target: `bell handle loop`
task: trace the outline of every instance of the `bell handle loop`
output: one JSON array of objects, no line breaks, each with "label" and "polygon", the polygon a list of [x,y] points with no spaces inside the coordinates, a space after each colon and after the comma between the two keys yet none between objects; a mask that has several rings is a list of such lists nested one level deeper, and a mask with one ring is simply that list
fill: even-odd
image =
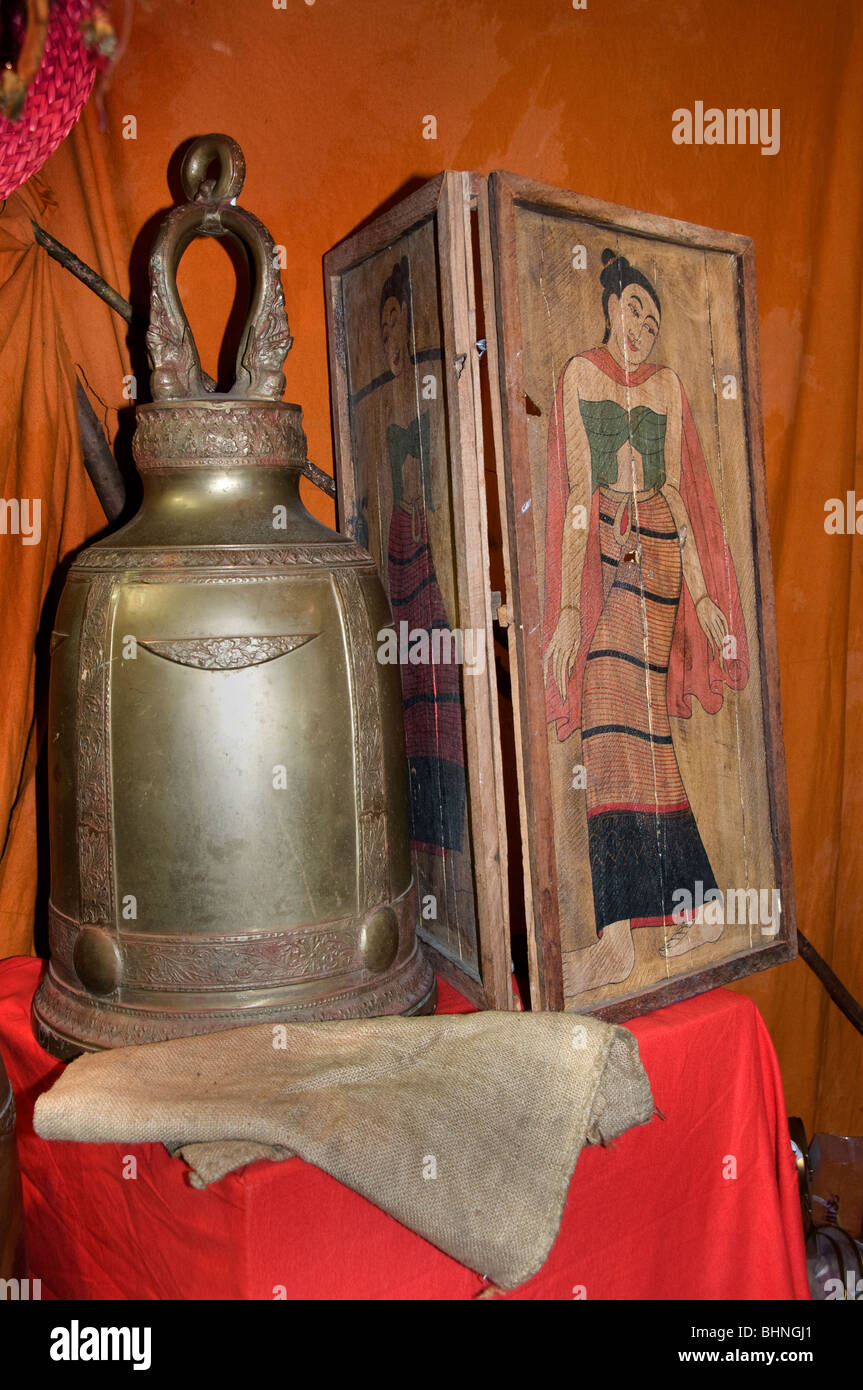
[{"label": "bell handle loop", "polygon": [[[245,183],[246,166],[244,154],[238,143],[228,136],[219,134],[209,134],[194,141],[185,154],[181,168],[181,182],[187,198],[190,202],[202,200],[211,202],[222,201],[236,201]],[[215,181],[206,182],[206,175],[214,160],[219,162],[219,172]]]},{"label": "bell handle loop", "polygon": [[[191,242],[199,236],[234,236],[245,248],[253,269],[253,290],[249,311],[237,354],[235,380],[227,396],[236,399],[281,399],[286,382],[281,367],[292,343],[274,243],[267,229],[253,215],[231,202],[242,187],[246,165],[241,150],[229,137],[210,135],[195,142],[186,154],[182,168],[183,190],[194,200],[173,210],[164,221],[157,236],[150,259],[151,306],[147,339],[153,400],[202,399],[213,393],[214,385],[203,371],[194,339],[177,290],[176,274],[180,259]],[[219,171],[215,181],[204,178],[214,159],[219,160]]]}]

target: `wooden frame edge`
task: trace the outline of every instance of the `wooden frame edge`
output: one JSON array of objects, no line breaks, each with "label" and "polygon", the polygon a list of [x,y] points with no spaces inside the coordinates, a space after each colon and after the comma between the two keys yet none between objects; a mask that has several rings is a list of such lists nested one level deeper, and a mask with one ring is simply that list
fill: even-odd
[{"label": "wooden frame edge", "polygon": [[[511,979],[506,839],[496,693],[491,683],[494,673],[485,486],[482,470],[481,416],[473,307],[469,217],[471,198],[476,196],[479,181],[476,174],[445,170],[389,211],[333,247],[323,258],[338,524],[343,530],[355,504],[348,392],[346,347],[341,326],[341,278],[347,271],[431,218],[435,218],[439,272],[445,263],[463,266],[464,304],[457,312],[452,282],[439,273],[447,423],[450,446],[451,486],[461,483],[468,456],[476,460],[471,485],[477,506],[475,516],[453,514],[454,525],[462,525],[456,549],[463,552],[469,535],[480,545],[482,596],[477,592],[477,577],[456,554],[460,609],[467,593],[471,626],[482,627],[486,635],[485,699],[476,699],[472,688],[465,702],[465,731],[478,943],[482,984],[478,984],[423,937],[423,945],[439,972],[478,1007],[514,1009]],[[491,768],[484,767],[485,780],[480,781],[478,742],[491,752]],[[493,815],[488,804],[487,779],[490,774],[494,784]],[[454,373],[454,359],[465,354],[461,373]],[[482,723],[486,736],[477,741],[476,722]],[[463,218],[453,215],[461,207]]]},{"label": "wooden frame edge", "polygon": [[496,259],[502,219],[510,226],[514,215],[514,196],[506,175],[491,173],[480,201],[481,250],[485,253],[486,325],[497,445],[496,452],[510,632],[514,635],[510,656],[524,874],[524,896],[528,937],[532,1008],[562,1010],[564,1003],[557,902],[547,885],[556,879],[556,872],[549,872],[555,853],[552,837],[547,837],[540,849],[547,863],[539,862],[535,836],[531,835],[532,805],[550,803],[550,787],[535,789],[533,763],[523,755],[531,733],[527,720],[528,685],[531,678],[525,659],[524,647],[516,632],[523,620],[519,604],[519,557],[511,523],[516,514],[513,496],[514,469],[510,464],[517,451],[529,468],[529,447],[525,418],[516,405],[525,397],[519,356],[501,351],[513,318],[518,318],[518,276]]},{"label": "wooden frame edge", "polygon": [[495,171],[490,177],[498,181],[514,201],[545,208],[551,208],[613,228],[624,223],[628,233],[667,241],[672,238],[681,244],[706,250],[724,251],[740,255],[753,248],[753,241],[746,235],[707,228],[697,224],[659,214],[643,212],[572,191],[559,189],[508,171]]},{"label": "wooden frame edge", "polygon": [[740,293],[740,328],[747,379],[745,384],[746,426],[750,441],[750,461],[755,515],[753,519],[753,550],[758,566],[758,583],[762,601],[759,613],[759,632],[763,688],[767,694],[764,711],[764,729],[768,768],[768,793],[774,833],[774,860],[776,875],[781,886],[781,912],[785,935],[794,956],[797,952],[796,910],[791,853],[791,834],[781,706],[780,674],[775,607],[775,592],[767,494],[762,415],[761,381],[754,244],[749,240],[739,257],[738,274]]},{"label": "wooden frame edge", "polygon": [[[622,1023],[655,1010],[710,991],[796,958],[796,948],[787,941],[779,941],[770,946],[742,954],[715,965],[646,990],[642,999],[636,994],[626,1000],[589,1010],[591,1016],[613,1023]],[[698,980],[698,989],[688,989],[681,997],[680,985]]]}]

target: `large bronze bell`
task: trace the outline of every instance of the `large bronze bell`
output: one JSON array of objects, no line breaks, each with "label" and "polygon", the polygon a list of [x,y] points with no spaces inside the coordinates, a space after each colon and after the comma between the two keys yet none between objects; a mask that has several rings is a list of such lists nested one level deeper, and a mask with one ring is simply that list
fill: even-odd
[{"label": "large bronze bell", "polygon": [[[417,900],[410,867],[400,686],[397,668],[378,663],[376,633],[392,619],[369,554],[311,518],[298,497],[306,446],[300,407],[282,402],[282,365],[291,342],[273,241],[255,217],[234,205],[245,175],[242,151],[225,136],[208,136],[192,145],[181,171],[189,203],[172,210],[160,229],[151,258],[151,317],[148,335],[153,403],[139,408],[133,452],[144,483],[141,509],[125,527],[80,553],[69,572],[53,632],[49,742],[51,848],[50,967],[34,1001],[34,1026],[41,1044],[59,1056],[260,1022],[328,1019],[426,1011],[434,1006],[434,976],[416,940]],[[220,395],[204,373],[175,287],[178,259],[195,236],[229,234],[245,245],[253,268],[253,294],[231,391]],[[217,180],[204,177],[218,161]]]}]

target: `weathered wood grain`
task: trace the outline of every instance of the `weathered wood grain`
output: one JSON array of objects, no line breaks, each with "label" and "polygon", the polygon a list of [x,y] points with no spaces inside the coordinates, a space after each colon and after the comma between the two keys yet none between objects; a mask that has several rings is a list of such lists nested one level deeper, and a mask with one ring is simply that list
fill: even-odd
[{"label": "weathered wood grain", "polygon": [[[620,1019],[787,959],[795,952],[794,915],[761,425],[753,249],[747,238],[626,209],[507,174],[493,174],[480,194],[484,288],[491,375],[498,399],[493,403],[507,580],[507,603],[514,642],[513,683],[533,1007],[574,1008]],[[600,253],[605,246],[625,256],[658,286],[664,312],[656,362],[673,368],[685,386],[737,579],[749,648],[750,676],[744,689],[726,692],[720,711],[707,715],[694,697],[691,718],[671,718],[674,749],[686,792],[720,887],[779,889],[783,908],[779,936],[764,936],[752,922],[726,925],[719,939],[667,959],[658,950],[674,929],[668,924],[633,929],[634,959],[625,979],[583,988],[585,962],[596,939],[584,793],[570,792],[570,772],[582,762],[580,730],[559,743],[547,733],[543,657],[549,634],[544,632],[544,551],[548,429],[555,388],[567,360],[602,341]],[[569,256],[579,244],[586,250],[586,269]],[[619,399],[632,418],[626,387]],[[736,395],[722,385],[736,379]]]}]

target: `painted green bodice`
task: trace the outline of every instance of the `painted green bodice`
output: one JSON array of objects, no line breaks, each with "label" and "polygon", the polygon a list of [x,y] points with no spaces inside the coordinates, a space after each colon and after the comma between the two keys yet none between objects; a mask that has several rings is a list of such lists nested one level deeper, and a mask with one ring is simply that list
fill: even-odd
[{"label": "painted green bodice", "polygon": [[613,400],[592,401],[580,399],[579,405],[590,448],[592,476],[592,490],[601,485],[615,487],[618,473],[617,452],[627,440],[643,459],[644,490],[663,486],[666,479],[664,453],[666,426],[666,417],[643,405],[637,405],[628,411]]},{"label": "painted green bodice", "polygon": [[426,507],[433,510],[430,471],[430,426],[428,412],[424,412],[406,427],[393,423],[388,426],[386,438],[393,483],[393,508],[400,506],[403,489],[402,476],[405,460],[411,456],[420,461]]}]

